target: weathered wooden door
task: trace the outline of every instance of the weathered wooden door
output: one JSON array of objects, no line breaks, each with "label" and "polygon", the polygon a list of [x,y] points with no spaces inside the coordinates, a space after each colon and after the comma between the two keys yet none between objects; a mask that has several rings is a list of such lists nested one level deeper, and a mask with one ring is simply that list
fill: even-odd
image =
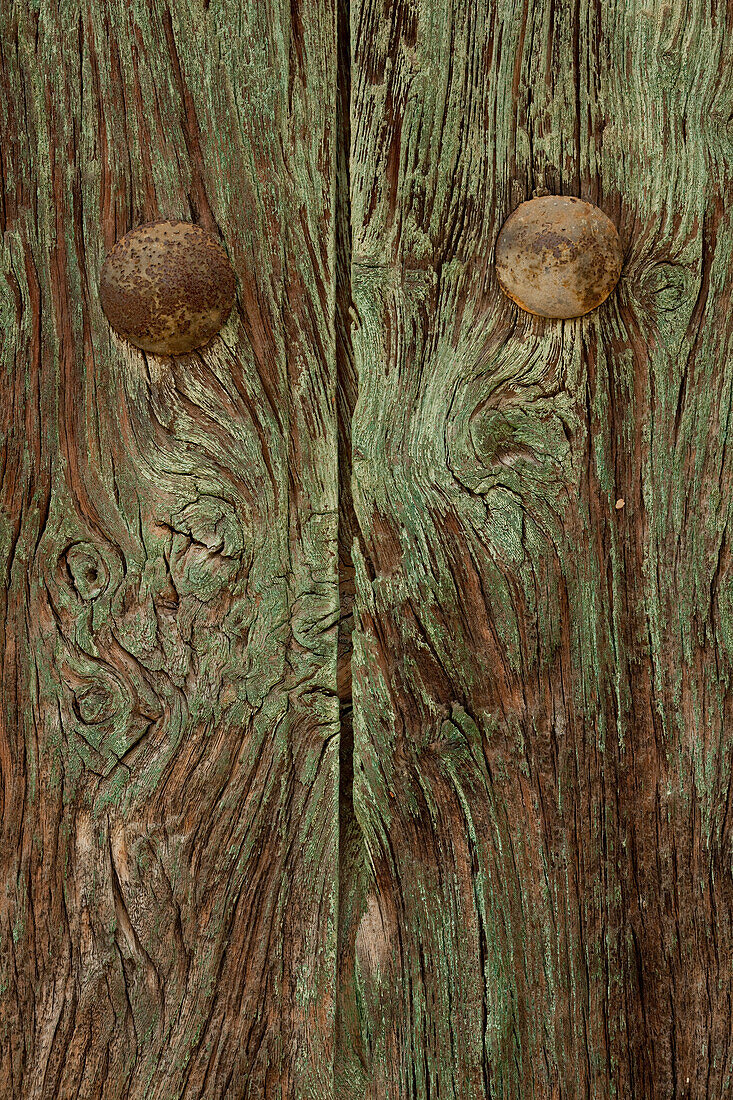
[{"label": "weathered wooden door", "polygon": [[[0,47],[2,215],[2,726],[0,730],[0,1097],[4,1100],[582,1100],[722,1100],[733,1095],[732,559],[729,533],[733,386],[733,6],[704,0],[350,0],[176,0],[24,0],[4,7]],[[129,228],[157,217],[189,218],[219,234],[237,273],[237,305],[221,334],[200,352],[169,358],[144,355],[113,335],[99,305],[98,274],[107,249]],[[567,323],[529,317],[499,292],[492,261],[499,226],[519,202],[541,192],[577,195],[597,203],[618,225],[626,256],[619,289],[598,311]]]}]

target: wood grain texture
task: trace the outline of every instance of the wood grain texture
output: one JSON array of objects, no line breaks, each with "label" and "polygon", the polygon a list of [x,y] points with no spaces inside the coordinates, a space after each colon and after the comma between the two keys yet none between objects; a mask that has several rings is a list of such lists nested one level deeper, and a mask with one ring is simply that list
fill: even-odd
[{"label": "wood grain texture", "polygon": [[[733,9],[730,4],[649,0],[354,0],[352,7],[352,281],[358,398],[353,425],[353,494],[358,521],[354,647],[354,805],[371,875],[350,925],[354,976],[345,1096],[421,1100],[718,1099],[733,1095],[733,850],[731,822],[733,577],[731,538],[733,354],[730,318],[733,277]],[[571,322],[547,322],[521,313],[499,292],[491,260],[498,228],[519,202],[540,193],[567,193],[597,203],[618,224],[627,257],[618,291],[596,314]]]},{"label": "wood grain texture", "polygon": [[[0,17],[2,422],[2,723],[0,727],[0,1097],[4,1100],[290,1100],[609,1100],[720,1100],[733,1092],[733,846],[731,828],[733,565],[730,552],[733,8],[703,0],[382,0],[226,0],[35,2],[8,4]],[[172,360],[138,354],[113,337],[100,310],[96,281],[106,251],[129,227],[157,217],[189,217],[220,235],[238,275],[238,304],[220,339],[199,353]],[[542,192],[572,193],[599,204],[619,225],[627,255],[620,289],[598,314],[564,325],[525,317],[498,292],[491,253],[501,222],[521,200]]]},{"label": "wood grain texture", "polygon": [[[4,4],[0,42],[2,208],[3,458],[0,511],[3,664],[0,742],[0,1096],[5,1100],[326,1099],[333,1094],[338,832],[338,701],[336,691],[338,592],[335,372],[335,7],[327,0],[271,0],[249,5],[222,0],[62,2]],[[158,217],[187,217],[219,234],[237,273],[238,301],[220,337],[199,353],[168,359],[141,355],[113,336],[100,308],[96,282],[106,251],[128,228]]]}]

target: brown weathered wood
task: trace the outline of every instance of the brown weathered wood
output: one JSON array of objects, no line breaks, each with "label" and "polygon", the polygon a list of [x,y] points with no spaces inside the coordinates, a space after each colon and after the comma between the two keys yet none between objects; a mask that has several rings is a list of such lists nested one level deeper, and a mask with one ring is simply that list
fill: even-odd
[{"label": "brown weathered wood", "polygon": [[[2,695],[0,738],[0,1100],[581,1100],[722,1100],[733,1092],[733,850],[731,818],[733,589],[730,543],[731,287],[733,283],[733,8],[700,0],[384,0],[184,0],[168,7],[139,0],[7,4],[0,15],[0,181],[3,470],[0,491]],[[238,302],[220,337],[202,352],[173,359],[144,357],[109,332],[96,287],[105,252],[128,228],[157,217],[190,217],[220,236],[238,276]],[[521,200],[549,191],[597,202],[619,225],[627,257],[619,290],[596,314],[568,324],[529,319],[501,295],[491,255],[501,223]]]},{"label": "brown weathered wood", "polygon": [[[337,572],[335,362],[335,9],[330,0],[154,4],[42,2],[4,5],[0,38],[2,206],[3,468],[1,504],[3,678],[0,741],[0,1097],[13,1100],[330,1097],[333,1093],[338,827]],[[113,337],[100,308],[96,282],[106,251],[128,228],[157,217],[186,217],[218,233],[238,274],[238,302],[220,337],[200,352],[174,359],[146,357]]]},{"label": "brown weathered wood", "polygon": [[[728,3],[560,0],[355,0],[352,6],[352,165],[354,348],[359,390],[353,426],[354,501],[359,525],[354,659],[354,805],[373,878],[351,923],[354,963],[348,1096],[386,1100],[725,1098],[733,1093],[733,913],[730,500],[733,477],[730,420],[733,377],[730,316],[733,281],[733,10]],[[519,202],[541,192],[573,194],[596,203],[618,224],[627,255],[621,285],[606,305],[583,320],[551,323],[524,315],[499,292],[491,258],[499,227]]]}]

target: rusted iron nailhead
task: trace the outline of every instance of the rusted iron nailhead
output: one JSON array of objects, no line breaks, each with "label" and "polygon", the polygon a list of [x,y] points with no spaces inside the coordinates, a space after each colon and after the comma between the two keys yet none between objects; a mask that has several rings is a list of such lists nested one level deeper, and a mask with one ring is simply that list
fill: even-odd
[{"label": "rusted iron nailhead", "polygon": [[623,260],[622,246],[615,226],[605,213],[592,203],[569,196],[543,196],[522,203],[504,223],[497,239],[495,254],[496,270],[501,289],[523,310],[542,317],[567,319],[582,316],[600,305],[614,289],[620,276]]},{"label": "rusted iron nailhead", "polygon": [[111,249],[104,262],[100,277],[100,299],[106,318],[117,333],[139,348],[158,355],[182,354],[204,345],[218,332],[228,317],[235,300],[236,283],[234,271],[223,247],[215,236],[200,226],[183,221],[162,220],[141,225],[124,235]]}]

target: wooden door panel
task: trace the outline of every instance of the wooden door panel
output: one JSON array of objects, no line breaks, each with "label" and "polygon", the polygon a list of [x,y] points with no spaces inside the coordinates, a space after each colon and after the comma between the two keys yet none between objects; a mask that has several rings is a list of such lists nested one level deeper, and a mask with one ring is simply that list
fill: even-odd
[{"label": "wooden door panel", "polygon": [[[8,5],[0,28],[2,423],[3,686],[0,737],[0,1095],[16,1098],[514,1098],[703,1097],[718,1100],[733,1089],[731,762],[729,485],[732,92],[730,5],[479,0],[358,0],[344,1],[53,4]],[[172,360],[141,355],[112,335],[99,306],[96,281],[106,251],[129,227],[159,216],[190,218],[219,233],[238,274],[238,304],[221,336],[204,351]],[[491,260],[498,227],[520,200],[548,190],[594,200],[618,223],[627,255],[620,289],[596,314],[564,324],[528,318],[500,295]]]},{"label": "wooden door panel", "polygon": [[[360,0],[352,6],[352,281],[358,398],[352,432],[357,625],[354,636],[354,807],[371,876],[351,925],[350,1096],[402,1098],[722,1097],[733,1088],[730,999],[732,990],[730,599],[730,301],[732,280],[730,10],[691,5]],[[627,258],[614,298],[584,319],[560,323],[523,314],[500,293],[491,262],[498,228],[520,201],[542,192],[578,195],[599,204],[618,224]]]},{"label": "wooden door panel", "polygon": [[[338,819],[338,706],[335,692],[338,603],[334,324],[335,16],[331,3],[178,3],[173,6],[110,3],[10,5],[2,32],[4,431],[7,452],[2,484],[5,661],[3,668],[0,1010],[0,1095],[10,1098],[327,1097],[332,1094]],[[184,217],[219,232],[238,275],[238,304],[220,337],[202,351],[173,359],[146,356],[113,336],[101,311],[96,284],[105,252],[128,228],[157,217]]]}]

